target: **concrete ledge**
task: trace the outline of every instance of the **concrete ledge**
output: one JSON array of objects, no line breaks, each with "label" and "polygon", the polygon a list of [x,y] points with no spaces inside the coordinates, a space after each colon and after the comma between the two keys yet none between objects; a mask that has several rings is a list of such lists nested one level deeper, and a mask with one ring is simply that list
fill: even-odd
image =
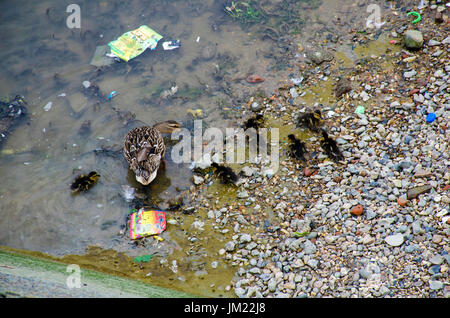
[{"label": "concrete ledge", "polygon": [[129,279],[114,276],[87,269],[80,268],[79,276],[80,288],[69,288],[67,283],[68,279],[73,282],[75,271],[67,271],[68,265],[31,256],[16,253],[4,250],[0,248],[0,296],[7,297],[28,297],[51,298],[73,297],[78,298],[117,298],[122,297],[135,298],[139,297],[154,298],[190,298],[199,296],[192,295],[169,289],[151,285]]}]

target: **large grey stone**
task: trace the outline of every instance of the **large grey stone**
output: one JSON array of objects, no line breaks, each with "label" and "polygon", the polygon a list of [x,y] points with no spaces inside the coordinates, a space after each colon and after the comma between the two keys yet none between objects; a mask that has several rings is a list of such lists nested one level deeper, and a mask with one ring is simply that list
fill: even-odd
[{"label": "large grey stone", "polygon": [[405,32],[404,37],[404,43],[407,48],[412,49],[420,49],[423,45],[424,40],[421,32],[416,30],[409,30]]}]

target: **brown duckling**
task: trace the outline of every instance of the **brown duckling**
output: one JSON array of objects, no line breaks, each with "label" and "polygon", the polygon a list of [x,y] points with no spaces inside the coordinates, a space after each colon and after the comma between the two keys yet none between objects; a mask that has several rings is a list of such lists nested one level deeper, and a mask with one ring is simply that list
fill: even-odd
[{"label": "brown duckling", "polygon": [[100,176],[97,172],[93,171],[92,171],[87,175],[80,175],[75,178],[70,187],[73,192],[85,192],[95,185],[100,177]]},{"label": "brown duckling", "polygon": [[334,161],[343,161],[344,157],[337,144],[335,140],[328,136],[328,134],[325,129],[322,129],[322,137],[320,141],[321,146],[329,158],[333,160]]},{"label": "brown duckling", "polygon": [[261,126],[264,120],[264,116],[262,114],[258,114],[248,119],[243,123],[242,127],[246,130],[250,128],[255,128],[253,129],[257,130],[262,127]]},{"label": "brown duckling", "polygon": [[213,162],[211,165],[214,169],[214,173],[221,179],[223,183],[230,184],[236,184],[239,179],[239,178],[234,172],[231,168]]},{"label": "brown duckling", "polygon": [[307,112],[303,114],[299,115],[298,119],[297,120],[297,127],[302,127],[307,128],[315,132],[319,131],[323,123],[322,115],[321,111],[317,109],[312,112]]},{"label": "brown duckling", "polygon": [[289,133],[288,138],[290,142],[289,148],[290,146],[290,155],[294,158],[298,160],[305,160],[305,155],[307,151],[305,144],[300,140],[296,138],[294,134],[290,134]]}]

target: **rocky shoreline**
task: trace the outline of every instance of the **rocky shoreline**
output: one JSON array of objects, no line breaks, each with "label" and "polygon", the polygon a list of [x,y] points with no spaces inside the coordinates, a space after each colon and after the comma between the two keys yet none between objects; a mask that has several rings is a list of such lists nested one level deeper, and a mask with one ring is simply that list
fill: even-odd
[{"label": "rocky shoreline", "polygon": [[[335,106],[322,108],[328,133],[336,139],[345,157],[345,163],[337,164],[327,159],[318,145],[318,135],[310,134],[306,140],[308,151],[315,155],[307,165],[283,155],[278,173],[272,176],[261,165],[246,164],[241,173],[241,180],[235,204],[221,206],[210,204],[211,198],[202,179],[196,182],[194,205],[207,210],[207,217],[217,231],[222,233],[224,224],[233,228],[233,237],[218,251],[217,260],[237,267],[237,273],[231,285],[237,297],[450,297],[450,286],[448,282],[450,219],[449,215],[450,187],[448,129],[450,105],[449,96],[449,65],[448,7],[438,1],[422,7],[422,23],[412,25],[403,12],[391,14],[392,18],[382,29],[387,41],[397,47],[396,51],[388,48],[384,54],[374,55],[361,60],[350,70],[339,66],[338,58],[325,63],[313,61],[303,67],[304,80],[300,83],[289,80],[270,98],[260,98],[248,103],[248,111],[262,112],[266,118],[281,120],[284,125],[292,125],[297,115],[307,110],[323,106],[318,102],[313,105],[298,102],[297,96],[332,77],[338,102]],[[411,35],[407,30],[417,30],[423,38],[418,49],[410,50],[405,46],[405,38]],[[376,29],[372,34],[353,34],[369,43],[375,40]],[[364,111],[354,112],[359,105],[365,105]],[[282,150],[286,140],[281,136]]]}]

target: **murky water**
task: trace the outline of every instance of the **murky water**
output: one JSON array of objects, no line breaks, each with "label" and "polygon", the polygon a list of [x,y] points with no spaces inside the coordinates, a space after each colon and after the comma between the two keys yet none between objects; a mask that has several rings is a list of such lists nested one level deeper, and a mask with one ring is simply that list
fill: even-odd
[{"label": "murky water", "polygon": [[[167,171],[160,171],[155,181],[148,187],[142,187],[135,180],[120,152],[124,135],[132,127],[172,119],[188,125],[192,120],[188,109],[202,109],[205,123],[210,126],[223,127],[235,125],[229,111],[242,111],[241,106],[258,90],[269,96],[284,76],[296,76],[300,71],[296,68],[297,44],[306,47],[332,41],[337,29],[348,29],[365,20],[367,1],[277,1],[259,1],[268,14],[266,21],[243,27],[223,10],[230,1],[197,0],[179,1],[76,1],[81,9],[81,29],[69,29],[66,24],[68,2],[54,0],[42,1],[6,0],[0,2],[0,99],[22,94],[28,102],[28,117],[8,138],[2,145],[0,156],[0,245],[58,255],[83,254],[88,246],[95,245],[103,250],[112,249],[130,256],[155,253],[163,257],[184,258],[189,247],[189,227],[195,217],[175,212],[168,212],[168,218],[177,220],[180,226],[169,225],[163,234],[164,242],[155,242],[144,248],[137,249],[127,238],[119,235],[130,207],[122,195],[122,185],[136,188],[138,195],[149,202],[163,204],[191,185],[189,165],[175,164],[168,158]],[[148,50],[133,60],[99,68],[90,65],[95,49],[144,24],[164,36],[156,50]],[[209,238],[205,229],[195,263],[208,262],[208,285],[221,277],[229,281],[235,269],[221,265],[213,271],[209,266],[210,261],[227,236]],[[69,186],[75,175],[96,170],[101,176],[98,184],[86,193],[72,196]],[[161,42],[179,38],[183,47],[172,51],[163,51]],[[259,85],[246,83],[245,78],[250,74],[258,74],[266,79]],[[298,17],[280,10],[287,3],[298,5]],[[162,99],[161,93],[175,85],[179,88],[176,95]],[[190,266],[180,264],[180,271],[187,277],[196,271]],[[92,263],[113,256],[95,253]],[[181,274],[175,274],[176,288],[183,289]],[[202,291],[203,294],[226,295],[221,285],[219,293]],[[83,80],[91,82],[91,90],[83,88]],[[113,90],[119,94],[110,100],[105,99]],[[79,130],[89,120],[91,129]],[[206,211],[199,211],[198,217],[205,216]],[[43,108],[51,102],[51,108],[47,111]],[[125,267],[117,271],[132,271]],[[152,282],[165,285],[153,278]]]}]

